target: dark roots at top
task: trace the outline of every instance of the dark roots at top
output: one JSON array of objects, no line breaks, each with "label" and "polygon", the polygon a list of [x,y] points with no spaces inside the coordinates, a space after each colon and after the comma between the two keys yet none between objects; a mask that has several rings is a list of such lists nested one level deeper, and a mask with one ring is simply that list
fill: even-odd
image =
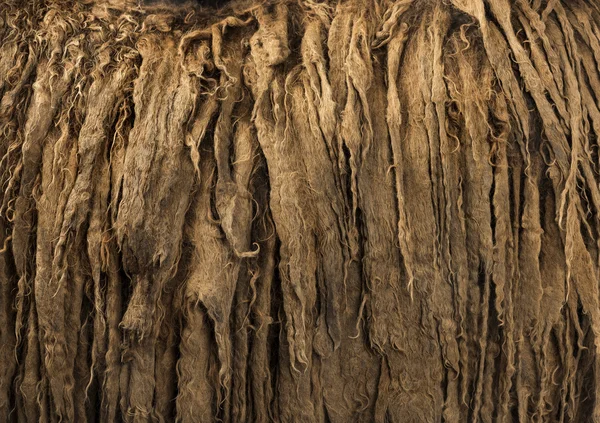
[{"label": "dark roots at top", "polygon": [[600,5],[597,0],[320,0],[232,1],[215,8],[191,2],[0,0],[0,420],[16,422],[155,421],[208,422],[600,422],[600,161]]}]

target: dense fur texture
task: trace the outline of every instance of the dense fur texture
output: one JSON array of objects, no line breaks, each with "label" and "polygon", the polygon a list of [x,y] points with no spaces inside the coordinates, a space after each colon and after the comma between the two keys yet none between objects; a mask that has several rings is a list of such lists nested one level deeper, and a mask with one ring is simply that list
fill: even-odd
[{"label": "dense fur texture", "polygon": [[233,1],[218,10],[192,3],[102,1],[0,0],[0,420],[15,422],[161,422],[600,422],[600,4],[595,0],[315,0]]}]

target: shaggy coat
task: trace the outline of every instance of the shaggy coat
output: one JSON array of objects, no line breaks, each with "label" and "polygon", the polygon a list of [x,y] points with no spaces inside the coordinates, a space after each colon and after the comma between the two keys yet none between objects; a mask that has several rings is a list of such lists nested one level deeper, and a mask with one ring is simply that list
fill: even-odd
[{"label": "shaggy coat", "polygon": [[198,3],[114,0],[0,0],[0,422],[333,422],[600,422],[600,2],[591,0],[235,0],[216,8]]}]

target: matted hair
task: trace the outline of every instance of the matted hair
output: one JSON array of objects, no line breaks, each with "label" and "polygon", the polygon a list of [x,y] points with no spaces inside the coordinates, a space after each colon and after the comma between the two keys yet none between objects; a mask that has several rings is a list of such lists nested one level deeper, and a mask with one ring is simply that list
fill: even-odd
[{"label": "matted hair", "polygon": [[595,0],[293,0],[217,2],[0,0],[0,418],[8,421],[355,422],[583,422],[600,421],[600,203],[598,139],[600,132],[600,4]]}]

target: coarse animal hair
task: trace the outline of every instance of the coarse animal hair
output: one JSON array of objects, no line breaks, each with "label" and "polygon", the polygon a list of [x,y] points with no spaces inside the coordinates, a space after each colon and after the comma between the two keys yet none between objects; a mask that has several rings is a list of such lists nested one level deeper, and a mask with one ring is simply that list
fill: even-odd
[{"label": "coarse animal hair", "polygon": [[223,2],[108,0],[0,0],[0,422],[151,422],[600,422],[600,3],[596,0],[235,0]]}]

